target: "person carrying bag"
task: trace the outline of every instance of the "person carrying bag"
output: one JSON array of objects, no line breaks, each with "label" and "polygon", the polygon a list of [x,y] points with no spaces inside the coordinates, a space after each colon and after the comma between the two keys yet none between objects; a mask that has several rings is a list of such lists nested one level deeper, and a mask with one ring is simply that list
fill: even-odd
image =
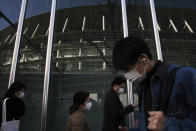
[{"label": "person carrying bag", "polygon": [[23,99],[25,94],[26,86],[23,84],[19,82],[14,82],[6,92],[3,98],[0,103],[0,131],[19,131],[20,119],[24,116],[25,112],[25,105]]},{"label": "person carrying bag", "polygon": [[14,120],[14,119],[11,121],[7,121],[6,118],[6,114],[7,116],[6,111],[6,101],[10,98],[6,98],[5,100],[4,98],[2,109],[2,117],[1,130],[0,131],[19,131],[19,127],[20,121],[18,120]]}]

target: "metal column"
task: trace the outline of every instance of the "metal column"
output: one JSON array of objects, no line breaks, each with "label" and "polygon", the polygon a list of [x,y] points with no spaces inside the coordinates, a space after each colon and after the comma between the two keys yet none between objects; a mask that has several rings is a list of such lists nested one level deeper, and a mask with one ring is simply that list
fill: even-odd
[{"label": "metal column", "polygon": [[154,32],[156,45],[158,60],[164,61],[163,60],[161,48],[160,40],[158,28],[158,24],[156,14],[154,3],[154,0],[150,0],[150,5],[152,17],[153,25]]},{"label": "metal column", "polygon": [[16,36],[15,46],[14,47],[14,51],[13,55],[11,68],[9,80],[8,89],[13,82],[14,82],[15,78],[16,67],[18,59],[18,54],[20,46],[20,44],[22,29],[24,20],[25,12],[26,8],[27,0],[22,0],[22,3],[20,13],[18,25]]},{"label": "metal column", "polygon": [[[123,30],[124,38],[128,37],[128,30],[127,15],[126,6],[126,2],[125,0],[121,0],[122,15],[123,25]],[[127,92],[128,98],[128,104],[133,104],[133,94],[132,81],[131,83],[128,79],[127,82],[127,90],[128,94]],[[129,127],[132,127],[133,126],[134,118],[134,113],[131,113],[129,116]]]},{"label": "metal column", "polygon": [[[133,85],[132,81],[128,80],[127,81],[127,85],[128,99],[128,103],[130,104],[134,104],[134,97],[133,86],[131,85]],[[129,115],[129,124],[130,128],[133,127],[135,119],[134,121],[134,112],[130,112],[132,113]]]},{"label": "metal column", "polygon": [[123,22],[123,30],[124,38],[128,37],[128,30],[127,17],[126,5],[126,1],[125,0],[121,0],[122,16]]},{"label": "metal column", "polygon": [[46,131],[47,112],[48,100],[49,83],[50,75],[51,58],[52,48],[53,39],[54,23],[55,18],[56,4],[56,0],[52,0],[51,14],[50,18],[49,33],[48,37],[47,54],[46,58],[45,73],[44,79],[43,96],[42,107],[41,124],[41,131]]}]

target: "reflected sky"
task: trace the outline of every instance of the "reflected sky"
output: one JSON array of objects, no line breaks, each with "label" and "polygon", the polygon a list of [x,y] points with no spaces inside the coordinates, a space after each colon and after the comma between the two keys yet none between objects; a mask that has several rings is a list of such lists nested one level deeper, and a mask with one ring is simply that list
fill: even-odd
[{"label": "reflected sky", "polygon": [[[16,23],[18,21],[21,4],[22,0],[1,0],[0,5],[0,11],[8,17],[13,23]],[[57,9],[69,8],[81,6],[92,5],[100,5],[107,4],[111,2],[116,2],[120,3],[120,0],[58,0],[57,7]],[[28,0],[28,4],[26,14],[26,16],[24,17],[28,18],[32,16],[44,13],[49,12],[51,7],[51,0]],[[155,4],[159,6],[164,6],[182,8],[189,8],[196,9],[196,1],[194,0],[155,0]],[[148,1],[149,0],[126,0],[127,4],[140,5],[149,4]],[[0,18],[0,30],[4,29],[5,28],[10,25],[1,17]]]}]

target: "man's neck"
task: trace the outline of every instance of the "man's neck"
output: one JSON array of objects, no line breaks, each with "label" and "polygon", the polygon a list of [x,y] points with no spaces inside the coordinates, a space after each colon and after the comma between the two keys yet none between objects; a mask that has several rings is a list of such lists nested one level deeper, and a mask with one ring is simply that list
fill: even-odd
[{"label": "man's neck", "polygon": [[157,63],[154,61],[150,61],[149,66],[147,73],[151,72],[151,71],[155,65]]}]

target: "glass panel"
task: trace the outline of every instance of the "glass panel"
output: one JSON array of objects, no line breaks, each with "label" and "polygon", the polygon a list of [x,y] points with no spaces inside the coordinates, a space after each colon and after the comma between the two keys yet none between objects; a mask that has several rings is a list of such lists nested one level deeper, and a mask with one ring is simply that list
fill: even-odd
[{"label": "glass panel", "polygon": [[85,113],[89,121],[92,131],[99,131],[102,129],[103,115],[103,104],[105,95],[110,88],[111,79],[116,75],[112,66],[111,56],[114,43],[123,38],[122,24],[121,9],[120,2],[100,0],[80,0],[76,2],[69,0],[58,0],[57,4],[53,47],[52,57],[51,76],[50,82],[47,127],[47,131],[66,130],[66,123],[69,113],[69,108],[72,104],[72,100],[73,94],[80,90],[90,92],[93,103],[93,109]]},{"label": "glass panel", "polygon": [[22,0],[14,1],[1,0],[0,9],[0,91],[0,97],[1,99],[4,95],[4,94],[8,88],[9,78],[13,53],[15,43],[16,31],[18,25],[18,21],[20,12],[21,4]]},{"label": "glass panel", "polygon": [[26,107],[26,113],[24,117],[22,118],[21,123],[21,131],[38,131],[40,130],[41,118],[41,114],[42,96],[43,92],[44,74],[46,51],[46,50],[48,35],[47,31],[49,23],[50,15],[51,4],[51,0],[29,0],[27,4],[25,18],[23,26],[19,56],[17,68],[16,73],[16,81],[20,81],[25,83],[24,84],[28,87],[27,88],[26,94],[24,99]]},{"label": "glass panel", "polygon": [[171,1],[170,0],[167,0],[163,1],[155,1],[157,16],[159,24],[161,29],[160,33],[161,43],[163,54],[164,60],[165,60],[173,64],[175,64],[181,66],[187,66],[196,67],[196,52],[195,54],[196,48],[196,33],[195,35],[196,27],[196,1],[194,0],[183,0],[179,1],[175,0]]},{"label": "glass panel", "polygon": [[[126,0],[127,8],[127,15],[128,23],[129,35],[135,36],[139,37],[143,39],[147,42],[153,56],[153,60],[157,61],[157,54],[155,41],[154,34],[152,19],[150,4],[150,1],[148,0]],[[137,84],[137,82],[134,82],[133,85],[133,89],[134,95],[133,93],[134,99],[134,103],[137,104],[138,104],[138,97],[136,88]],[[138,117],[139,119],[138,110],[136,110],[134,114],[134,124],[133,126],[137,127]]]}]

